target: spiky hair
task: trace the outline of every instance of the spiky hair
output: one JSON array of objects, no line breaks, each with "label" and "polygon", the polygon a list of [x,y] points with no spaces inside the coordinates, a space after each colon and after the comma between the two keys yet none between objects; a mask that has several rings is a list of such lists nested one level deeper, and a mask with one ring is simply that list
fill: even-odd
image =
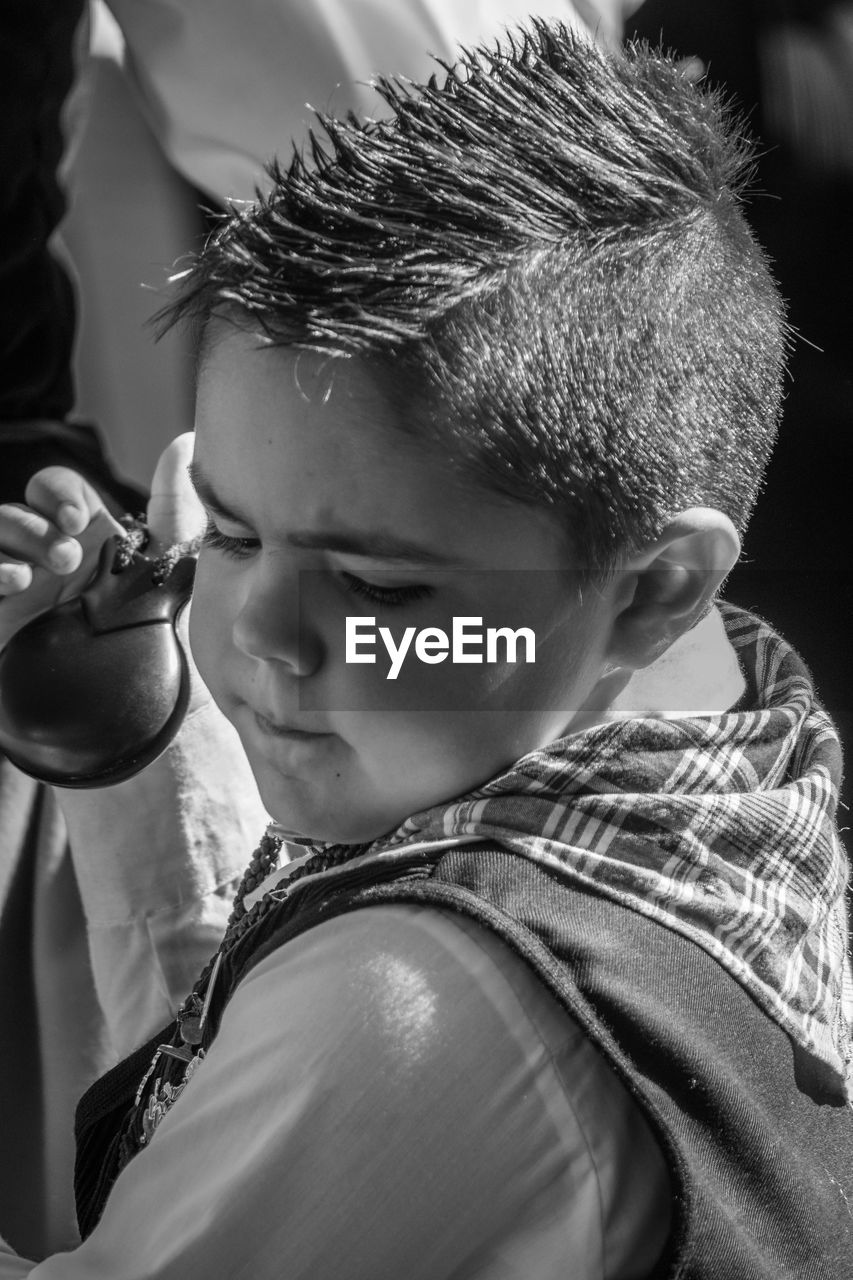
[{"label": "spiky hair", "polygon": [[453,439],[454,449],[489,486],[516,498],[561,509],[584,560],[610,563],[619,548],[649,540],[680,505],[718,505],[743,526],[757,491],[778,417],[785,330],[777,292],[738,205],[752,149],[718,95],[693,85],[674,62],[638,45],[610,54],[563,26],[533,20],[498,46],[475,48],[424,85],[380,76],[374,83],[392,115],[377,122],[319,116],[325,138],[312,133],[306,154],[296,151],[287,169],[273,165],[271,193],[228,217],[183,279],[169,318],[229,316],[275,343],[367,358],[406,375],[405,384],[428,408],[403,414],[409,429]]}]

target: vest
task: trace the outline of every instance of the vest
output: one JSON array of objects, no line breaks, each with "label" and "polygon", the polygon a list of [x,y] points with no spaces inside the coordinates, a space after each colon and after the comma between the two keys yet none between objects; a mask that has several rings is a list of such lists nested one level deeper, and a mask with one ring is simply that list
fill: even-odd
[{"label": "vest", "polygon": [[[309,928],[351,910],[401,902],[458,911],[501,936],[533,970],[617,1072],[645,1114],[667,1159],[673,1191],[672,1227],[666,1249],[649,1280],[848,1280],[853,1276],[853,1112],[836,1086],[818,1070],[713,957],[689,940],[633,910],[568,883],[529,859],[492,846],[414,855],[408,866],[345,868],[332,879],[306,880],[247,932],[225,960],[208,1021],[206,1044],[214,1038],[225,1003],[243,976],[273,950]],[[75,1182],[80,1228],[84,1236],[95,1227],[121,1164],[121,1127],[156,1046],[172,1036],[172,1025],[98,1082],[82,1099],[77,1114],[78,1159]]]}]

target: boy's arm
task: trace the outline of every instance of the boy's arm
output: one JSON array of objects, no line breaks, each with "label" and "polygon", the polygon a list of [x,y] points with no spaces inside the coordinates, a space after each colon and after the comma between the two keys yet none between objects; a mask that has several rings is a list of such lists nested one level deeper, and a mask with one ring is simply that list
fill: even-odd
[{"label": "boy's arm", "polygon": [[147,1146],[120,1174],[94,1232],[80,1248],[34,1265],[0,1252],[0,1280],[190,1280],[249,1275],[255,1280],[430,1280],[450,1276],[499,1276],[514,1280],[559,1275],[592,1280],[606,1274],[651,1274],[667,1235],[671,1192],[664,1158],[636,1105],[579,1026],[565,1015],[534,973],[500,939],[450,913],[413,906],[380,906],[354,911],[319,924],[272,953],[241,981],[225,1010],[217,1039]]}]

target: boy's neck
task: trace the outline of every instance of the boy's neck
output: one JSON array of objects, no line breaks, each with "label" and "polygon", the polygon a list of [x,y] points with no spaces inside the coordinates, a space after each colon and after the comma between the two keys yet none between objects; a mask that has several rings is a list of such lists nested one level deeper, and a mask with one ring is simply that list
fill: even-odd
[{"label": "boy's neck", "polygon": [[744,693],[745,683],[736,654],[727,636],[719,610],[715,606],[701,622],[677,641],[652,665],[634,672],[609,706],[603,718],[609,720],[640,716],[673,717],[722,713],[731,708]]}]

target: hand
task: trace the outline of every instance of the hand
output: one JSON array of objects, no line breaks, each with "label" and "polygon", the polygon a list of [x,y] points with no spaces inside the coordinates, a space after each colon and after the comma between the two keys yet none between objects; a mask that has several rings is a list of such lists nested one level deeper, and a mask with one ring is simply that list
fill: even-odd
[{"label": "hand", "polygon": [[24,504],[0,504],[0,648],[31,619],[80,593],[94,575],[103,542],[114,533],[123,534],[122,527],[108,512],[96,490],[75,471],[61,467],[51,467],[38,472],[27,485]]},{"label": "hand", "polygon": [[[0,648],[31,619],[80,593],[95,574],[103,544],[113,534],[123,535],[123,528],[108,512],[98,492],[77,473],[66,467],[49,467],[35,474],[27,486],[24,504],[0,504]],[[191,539],[203,527],[203,512],[192,489],[186,470],[192,451],[192,433],[177,437],[163,452],[154,475],[148,513],[152,556],[176,542]]]}]

